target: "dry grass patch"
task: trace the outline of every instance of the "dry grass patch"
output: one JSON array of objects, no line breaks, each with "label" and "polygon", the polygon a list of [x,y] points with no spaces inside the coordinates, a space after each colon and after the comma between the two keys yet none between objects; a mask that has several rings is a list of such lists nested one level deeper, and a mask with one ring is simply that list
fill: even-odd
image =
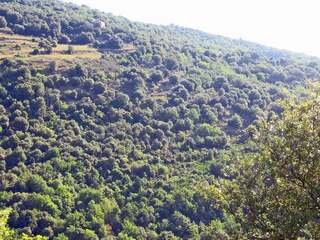
[{"label": "dry grass patch", "polygon": [[4,58],[20,60],[26,60],[36,63],[40,60],[43,62],[48,62],[61,60],[62,61],[81,59],[101,59],[101,54],[97,50],[93,48],[88,45],[71,45],[75,51],[72,55],[66,53],[70,45],[58,44],[57,47],[53,48],[53,53],[49,54],[32,55],[33,50],[38,48],[38,45],[41,39],[13,34],[0,33],[0,59],[4,59]]}]

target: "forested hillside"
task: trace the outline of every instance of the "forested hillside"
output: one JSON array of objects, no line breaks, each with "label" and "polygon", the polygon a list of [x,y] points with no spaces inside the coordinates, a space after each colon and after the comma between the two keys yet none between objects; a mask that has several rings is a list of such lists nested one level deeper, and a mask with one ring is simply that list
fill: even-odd
[{"label": "forested hillside", "polygon": [[[227,190],[211,190],[220,182],[235,179],[242,171],[238,172],[233,152],[254,153],[260,148],[252,137],[261,127],[260,119],[271,120],[282,115],[283,109],[280,101],[287,99],[300,99],[309,97],[309,86],[320,78],[320,59],[278,50],[245,41],[230,39],[176,26],[161,26],[138,23],[85,7],[52,0],[0,0],[0,209],[11,212],[8,216],[8,226],[26,237],[39,235],[55,240],[138,239],[237,239],[246,239],[261,234],[242,227],[243,223],[251,225],[250,221],[241,221],[222,206],[220,193]],[[275,236],[285,239],[292,235],[264,235],[264,237]],[[305,226],[300,222],[298,232]],[[246,208],[240,204],[237,209]]]}]

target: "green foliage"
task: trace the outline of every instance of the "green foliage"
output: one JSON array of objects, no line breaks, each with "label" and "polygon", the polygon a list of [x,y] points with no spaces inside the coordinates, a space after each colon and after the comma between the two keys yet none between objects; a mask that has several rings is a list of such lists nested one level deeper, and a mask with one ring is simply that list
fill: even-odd
[{"label": "green foliage", "polygon": [[7,23],[6,19],[2,16],[0,18],[0,28],[6,28],[7,27]]},{"label": "green foliage", "polygon": [[[243,171],[232,167],[241,165],[232,159],[230,150],[238,149],[244,152],[255,152],[258,146],[249,137],[259,130],[258,119],[270,119],[283,113],[283,107],[277,102],[295,93],[304,97],[308,95],[306,79],[313,80],[320,78],[320,61],[314,58],[280,51],[251,43],[206,34],[199,31],[173,26],[160,26],[137,23],[83,6],[78,6],[65,2],[46,0],[1,1],[0,19],[7,21],[7,28],[0,33],[0,46],[3,38],[10,52],[3,51],[5,57],[0,63],[0,206],[13,208],[8,221],[14,233],[22,232],[31,236],[39,234],[53,240],[72,239],[217,239],[242,239],[250,224],[243,214],[240,219],[249,224],[241,224],[238,217],[222,208],[221,194],[206,183],[216,184],[233,180]],[[18,56],[29,45],[39,56],[32,56],[23,60]],[[295,208],[296,216],[292,216],[300,227],[305,218]],[[315,222],[308,222],[309,226],[304,228],[311,233],[316,227]],[[101,53],[101,60],[90,57],[92,51]],[[280,225],[285,226],[291,222],[282,220]],[[79,50],[85,52],[82,59],[78,55]],[[243,190],[249,196],[255,196],[252,192]],[[12,31],[18,35],[3,34]],[[313,139],[315,147],[318,139]],[[65,59],[59,58],[62,53]]]},{"label": "green foliage", "polygon": [[26,154],[25,153],[22,148],[16,148],[13,152],[6,157],[6,164],[8,168],[9,168],[13,167],[17,165],[21,162],[23,162],[27,160]]},{"label": "green foliage", "polygon": [[223,182],[222,191],[215,198],[221,200],[221,206],[234,215],[241,225],[245,235],[249,238],[270,239],[318,239],[320,235],[320,227],[318,222],[320,189],[319,191],[320,161],[318,156],[320,127],[319,122],[320,110],[319,106],[320,100],[317,98],[313,100],[304,101],[298,105],[288,104],[281,119],[276,118],[267,123],[261,124],[261,128],[255,140],[259,143],[259,151],[255,154],[248,154],[237,161],[238,165],[234,170],[242,173],[232,181]]},{"label": "green foliage", "polygon": [[7,226],[8,219],[11,212],[11,209],[3,209],[5,210],[0,210],[0,239],[7,240],[17,240],[15,239],[24,240],[46,240],[47,238],[40,236],[39,235],[34,237],[27,236],[26,234],[19,234],[15,231]]},{"label": "green foliage", "polygon": [[221,133],[220,129],[205,123],[206,124],[201,124],[197,130],[196,133],[197,135],[202,137],[215,136],[221,134]]},{"label": "green foliage", "polygon": [[242,120],[240,116],[236,114],[228,121],[228,126],[232,127],[233,128],[237,129],[241,128],[243,123],[242,124]]},{"label": "green foliage", "polygon": [[19,131],[25,131],[29,128],[29,124],[28,120],[22,117],[17,117],[17,119],[16,117],[12,123],[12,126],[14,130]]},{"label": "green foliage", "polygon": [[164,62],[167,69],[170,70],[174,70],[178,68],[178,64],[176,60],[173,58],[166,58]]}]

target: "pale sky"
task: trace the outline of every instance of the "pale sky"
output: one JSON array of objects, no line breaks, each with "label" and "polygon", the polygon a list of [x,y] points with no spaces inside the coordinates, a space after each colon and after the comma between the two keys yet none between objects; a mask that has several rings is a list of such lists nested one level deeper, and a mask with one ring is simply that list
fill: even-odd
[{"label": "pale sky", "polygon": [[161,24],[173,24],[197,29],[212,33],[234,38],[240,38],[278,48],[285,49],[297,52],[302,52],[320,57],[320,0],[160,0],[67,0],[79,4],[84,4],[97,9],[126,17],[131,20],[148,23]]}]

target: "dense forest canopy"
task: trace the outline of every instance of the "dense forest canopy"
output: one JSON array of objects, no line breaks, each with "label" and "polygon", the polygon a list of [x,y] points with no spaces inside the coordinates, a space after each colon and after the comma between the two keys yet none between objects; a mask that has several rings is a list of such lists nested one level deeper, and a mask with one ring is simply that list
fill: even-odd
[{"label": "dense forest canopy", "polygon": [[[9,233],[11,238],[45,238],[57,240],[136,239],[289,239],[297,238],[316,239],[319,235],[317,217],[319,217],[318,158],[314,163],[310,193],[315,200],[311,202],[306,188],[293,187],[280,166],[269,161],[268,148],[280,154],[278,164],[285,160],[294,148],[286,145],[290,139],[299,145],[303,159],[309,159],[308,154],[317,153],[318,135],[308,125],[312,119],[318,121],[311,109],[317,108],[318,104],[301,106],[291,115],[281,101],[290,99],[294,101],[312,97],[308,88],[320,77],[320,59],[274,49],[241,40],[234,40],[176,26],[159,26],[134,22],[82,6],[52,0],[24,0],[8,1],[0,0],[0,209],[0,238]],[[270,194],[265,199],[249,198],[255,190],[251,186],[255,160],[260,170],[255,187],[259,186],[258,195]],[[265,130],[260,121],[271,121],[275,120],[278,129],[287,128],[287,135]],[[264,177],[271,174],[286,179],[282,184],[274,186],[272,180],[265,186]],[[283,201],[281,207],[270,199],[276,192]],[[238,161],[234,154],[245,154],[251,161]],[[315,138],[300,140],[305,130]],[[303,160],[300,165],[294,164],[300,170],[305,168]],[[285,195],[283,189],[292,189],[292,193]],[[279,218],[270,215],[278,210]],[[303,176],[308,180],[310,172],[305,172]],[[260,142],[254,138],[260,132]],[[298,199],[304,206],[296,206]],[[264,142],[265,150],[258,144]],[[286,206],[293,206],[287,213]],[[262,215],[252,210],[261,210]],[[297,192],[302,198],[295,198]]]}]

